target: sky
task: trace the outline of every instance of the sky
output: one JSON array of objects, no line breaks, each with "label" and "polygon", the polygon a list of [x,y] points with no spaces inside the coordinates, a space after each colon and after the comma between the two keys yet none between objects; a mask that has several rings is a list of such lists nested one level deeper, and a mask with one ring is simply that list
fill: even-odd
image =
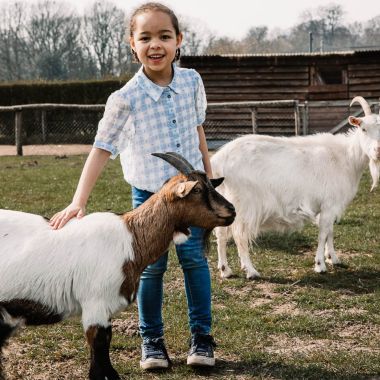
[{"label": "sky", "polygon": [[[380,0],[374,0],[261,0],[158,0],[173,9],[177,15],[196,23],[204,24],[214,35],[221,36],[227,36],[231,38],[242,38],[252,26],[268,26],[270,30],[277,29],[287,29],[297,24],[303,11],[310,9],[316,10],[319,6],[325,6],[331,4],[338,4],[342,6],[345,12],[345,19],[347,23],[357,21],[361,22],[366,21],[380,14]],[[115,4],[129,13],[136,7],[146,1],[142,0],[110,0]],[[82,13],[95,0],[64,0],[74,6]],[[36,0],[25,0],[29,2],[36,2]],[[8,0],[0,0],[2,3]]]}]

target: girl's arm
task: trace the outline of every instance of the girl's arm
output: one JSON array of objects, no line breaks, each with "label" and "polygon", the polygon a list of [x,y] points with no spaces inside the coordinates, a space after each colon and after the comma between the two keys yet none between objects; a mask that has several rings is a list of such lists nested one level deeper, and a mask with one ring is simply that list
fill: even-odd
[{"label": "girl's arm", "polygon": [[204,130],[202,125],[198,126],[197,125],[197,129],[199,137],[199,148],[201,152],[202,156],[202,159],[204,167],[206,173],[209,178],[213,178],[212,170],[211,166],[207,144],[205,135]]},{"label": "girl's arm", "polygon": [[83,217],[85,214],[85,207],[91,192],[97,180],[109,158],[111,153],[105,150],[93,147],[86,161],[73,199],[70,205],[63,210],[57,213],[51,218],[50,223],[53,229],[58,229],[64,226],[69,220],[75,216],[79,218]]}]

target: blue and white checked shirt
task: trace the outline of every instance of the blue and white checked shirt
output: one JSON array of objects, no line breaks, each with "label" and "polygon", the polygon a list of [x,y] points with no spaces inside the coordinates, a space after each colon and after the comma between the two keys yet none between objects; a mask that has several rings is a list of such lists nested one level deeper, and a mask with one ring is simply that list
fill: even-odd
[{"label": "blue and white checked shirt", "polygon": [[94,146],[111,152],[111,158],[115,158],[119,153],[121,161],[125,180],[132,185],[140,189],[152,192],[156,192],[166,180],[177,173],[176,169],[158,157],[154,157],[150,153],[172,151],[181,154],[197,169],[204,170],[201,153],[199,149],[199,140],[197,126],[204,122],[207,104],[205,92],[202,80],[199,74],[193,69],[180,68],[173,64],[174,73],[172,81],[167,87],[158,86],[146,77],[141,68],[123,88],[111,94],[107,101],[103,118],[100,120]]}]

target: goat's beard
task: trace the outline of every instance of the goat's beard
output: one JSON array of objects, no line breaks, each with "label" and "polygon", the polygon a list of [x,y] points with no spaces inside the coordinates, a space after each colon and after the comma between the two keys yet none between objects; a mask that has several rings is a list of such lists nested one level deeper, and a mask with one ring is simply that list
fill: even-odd
[{"label": "goat's beard", "polygon": [[212,228],[211,230],[207,229],[208,230],[205,230],[203,237],[203,244],[204,254],[207,258],[210,248],[210,236],[212,232]]},{"label": "goat's beard", "polygon": [[379,182],[380,170],[380,160],[376,160],[370,159],[369,166],[370,172],[372,179],[372,183],[371,192],[377,186]]}]

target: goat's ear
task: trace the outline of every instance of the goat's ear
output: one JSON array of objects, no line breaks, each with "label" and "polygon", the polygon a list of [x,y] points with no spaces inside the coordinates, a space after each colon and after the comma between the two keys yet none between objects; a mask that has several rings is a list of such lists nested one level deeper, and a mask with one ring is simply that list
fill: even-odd
[{"label": "goat's ear", "polygon": [[348,120],[351,125],[358,127],[361,125],[362,121],[360,118],[352,117],[354,116],[349,116]]},{"label": "goat's ear", "polygon": [[199,181],[188,181],[184,182],[180,182],[176,187],[175,192],[178,197],[183,198],[189,194],[190,192],[198,182]]},{"label": "goat's ear", "polygon": [[215,188],[222,184],[223,180],[224,182],[224,177],[219,177],[221,178],[214,179],[210,179],[211,183],[213,186]]}]

